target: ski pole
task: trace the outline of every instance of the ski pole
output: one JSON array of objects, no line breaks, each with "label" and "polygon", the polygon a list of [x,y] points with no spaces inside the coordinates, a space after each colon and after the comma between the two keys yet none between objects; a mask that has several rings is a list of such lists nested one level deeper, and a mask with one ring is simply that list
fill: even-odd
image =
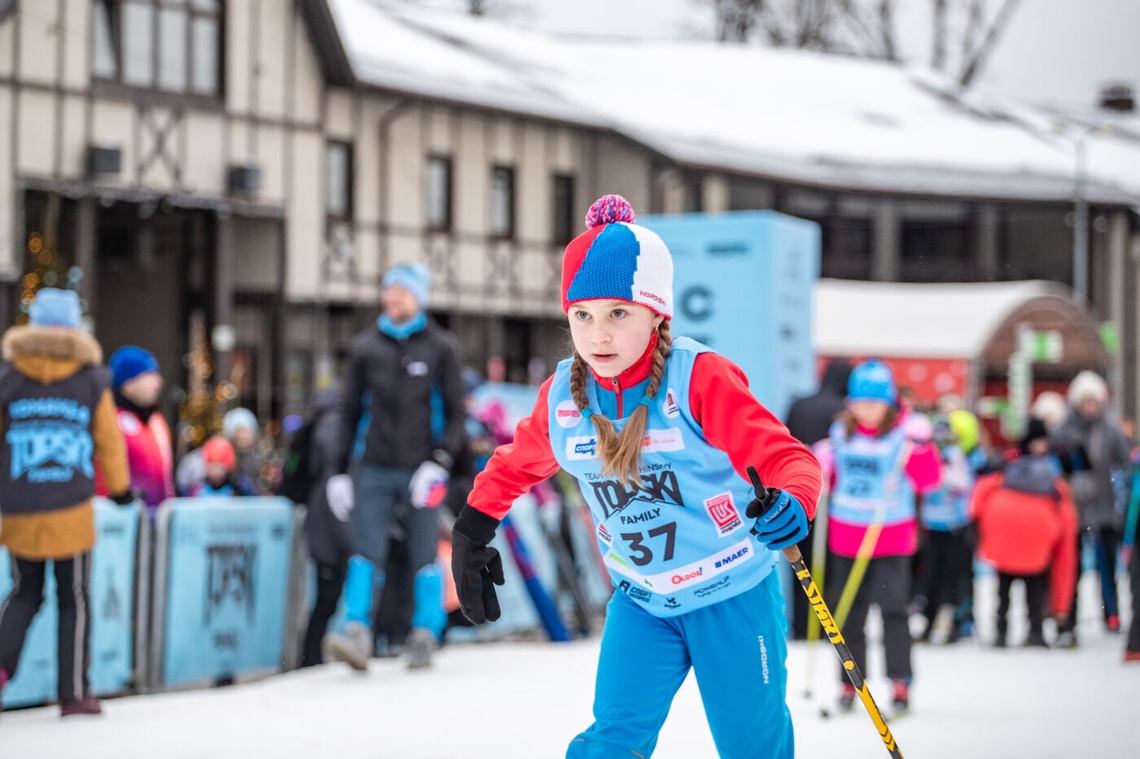
[{"label": "ski pole", "polygon": [[[825,479],[825,485],[817,505],[814,530],[815,534],[812,549],[811,569],[820,586],[823,585],[826,560],[827,542],[827,522],[828,494]],[[807,622],[806,639],[807,654],[805,659],[807,664],[805,698],[812,699],[815,680],[816,649],[820,638],[821,626],[817,617],[809,615]]]},{"label": "ski pole", "polygon": [[[904,758],[880,710],[873,699],[868,686],[825,602],[821,593],[817,587],[797,545],[792,545],[782,551],[789,562],[823,629],[836,650],[848,678],[856,690],[891,757],[895,759]],[[762,497],[765,490],[755,469],[749,465],[747,469],[758,496]]]},{"label": "ski pole", "polygon": [[879,536],[883,528],[882,516],[876,515],[875,520],[865,533],[858,549],[851,571],[846,580],[839,599],[834,618],[837,625],[841,627],[845,624],[852,605],[861,585],[872,555],[877,545]]},{"label": "ski pole", "polygon": [[838,626],[832,616],[804,561],[798,546],[793,545],[783,551],[820,622],[821,626],[836,650],[848,678],[856,690],[891,757],[902,759],[903,756],[879,708],[874,701],[864,677],[854,660]]}]

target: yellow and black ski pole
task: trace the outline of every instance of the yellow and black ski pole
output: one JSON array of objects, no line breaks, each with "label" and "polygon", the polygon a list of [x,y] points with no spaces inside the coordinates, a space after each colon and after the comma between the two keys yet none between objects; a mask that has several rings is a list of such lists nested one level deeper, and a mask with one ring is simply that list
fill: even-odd
[{"label": "yellow and black ski pole", "polygon": [[825,633],[833,645],[841,661],[848,678],[856,690],[890,755],[896,759],[902,759],[903,756],[880,710],[873,699],[868,686],[827,606],[804,561],[799,547],[794,545],[782,551],[792,566],[793,571],[801,586]]},{"label": "yellow and black ski pole", "polygon": [[[891,757],[895,759],[904,758],[880,710],[872,697],[869,688],[825,602],[821,592],[816,585],[797,544],[782,550],[819,621],[823,630],[836,650],[848,678],[856,690]],[[748,471],[758,496],[762,496],[764,488],[754,468],[749,466]]]}]

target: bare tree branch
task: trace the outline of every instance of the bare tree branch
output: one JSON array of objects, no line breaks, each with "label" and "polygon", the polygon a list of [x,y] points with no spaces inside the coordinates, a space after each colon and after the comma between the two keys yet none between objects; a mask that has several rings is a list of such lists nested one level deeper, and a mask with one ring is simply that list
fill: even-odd
[{"label": "bare tree branch", "polygon": [[944,70],[946,63],[947,25],[947,0],[933,0],[932,18],[933,24],[932,50],[931,63],[933,68],[940,71]]},{"label": "bare tree branch", "polygon": [[1001,34],[1007,26],[1013,14],[1021,0],[1005,0],[994,19],[989,26],[985,36],[963,68],[958,80],[959,85],[964,88],[968,88],[988,57],[992,52]]},{"label": "bare tree branch", "polygon": [[891,61],[899,61],[895,40],[894,21],[894,0],[881,0],[878,11],[880,39],[884,58]]},{"label": "bare tree branch", "polygon": [[[693,0],[713,9],[716,20],[717,38],[722,41],[746,42],[760,38],[772,47],[789,47],[855,55],[859,57],[899,61],[903,52],[895,26],[899,0]],[[967,87],[984,65],[1021,0],[931,0],[933,16],[931,65],[941,71],[961,71],[957,81]],[[989,23],[987,9],[1001,2],[1000,8]],[[484,2],[501,2],[505,0],[480,0]]]},{"label": "bare tree branch", "polygon": [[865,44],[871,47],[867,49],[862,49],[861,53],[866,57],[878,58],[882,57],[881,42],[881,36],[875,31],[875,20],[866,18],[861,5],[851,0],[837,0],[836,5],[837,9],[843,17],[847,19],[857,34],[863,37]]}]

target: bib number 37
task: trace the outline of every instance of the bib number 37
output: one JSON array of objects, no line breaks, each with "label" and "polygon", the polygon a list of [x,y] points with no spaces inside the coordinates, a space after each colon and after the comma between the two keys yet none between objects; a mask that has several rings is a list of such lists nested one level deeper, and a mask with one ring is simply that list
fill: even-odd
[{"label": "bib number 37", "polygon": [[[664,552],[662,560],[667,561],[673,558],[675,544],[676,522],[670,522],[644,532],[633,532],[621,533],[621,538],[627,543],[630,560],[637,566],[645,566],[654,560],[654,554],[646,540],[664,537]],[[653,540],[654,545],[660,547],[661,540]]]}]

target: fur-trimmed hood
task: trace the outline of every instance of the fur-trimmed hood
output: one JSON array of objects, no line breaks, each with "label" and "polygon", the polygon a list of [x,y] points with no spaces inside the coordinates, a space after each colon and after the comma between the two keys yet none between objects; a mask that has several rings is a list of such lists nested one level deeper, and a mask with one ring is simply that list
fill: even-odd
[{"label": "fur-trimmed hood", "polygon": [[85,366],[102,364],[103,352],[98,342],[87,333],[67,328],[26,325],[11,328],[4,333],[0,347],[3,359],[12,362],[16,369],[30,378],[46,383],[58,381],[69,376]]}]

